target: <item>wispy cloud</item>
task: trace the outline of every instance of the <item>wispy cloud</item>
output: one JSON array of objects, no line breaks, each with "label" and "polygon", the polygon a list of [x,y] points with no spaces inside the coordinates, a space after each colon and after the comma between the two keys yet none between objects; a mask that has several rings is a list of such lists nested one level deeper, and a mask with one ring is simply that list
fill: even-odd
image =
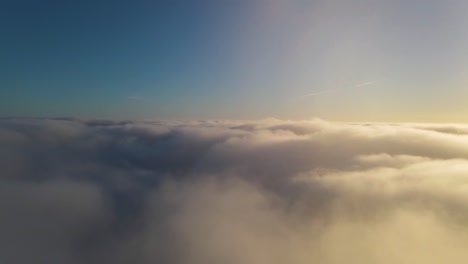
[{"label": "wispy cloud", "polygon": [[304,97],[307,97],[319,95],[323,94],[332,93],[341,89],[329,89],[327,90],[323,90],[312,93],[306,94],[305,93]]},{"label": "wispy cloud", "polygon": [[305,97],[309,97],[324,94],[336,92],[341,91],[348,89],[355,88],[359,88],[372,85],[376,83],[373,81],[367,81],[369,82],[364,82],[350,87],[342,88],[330,89],[322,90],[311,93],[309,93],[302,96]]},{"label": "wispy cloud", "polygon": [[128,96],[126,97],[128,100],[137,101],[149,101],[151,98],[140,96]]}]

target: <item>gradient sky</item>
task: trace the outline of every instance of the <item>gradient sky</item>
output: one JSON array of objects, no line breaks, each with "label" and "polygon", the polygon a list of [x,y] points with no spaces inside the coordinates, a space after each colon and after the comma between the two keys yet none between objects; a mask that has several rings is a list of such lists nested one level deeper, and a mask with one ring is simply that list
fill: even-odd
[{"label": "gradient sky", "polygon": [[289,0],[169,0],[165,1],[133,0],[129,1],[3,0],[0,5],[0,116],[113,118],[118,119],[251,119],[271,117],[290,119],[300,119],[314,117],[342,121],[468,122],[468,2],[448,0]]}]

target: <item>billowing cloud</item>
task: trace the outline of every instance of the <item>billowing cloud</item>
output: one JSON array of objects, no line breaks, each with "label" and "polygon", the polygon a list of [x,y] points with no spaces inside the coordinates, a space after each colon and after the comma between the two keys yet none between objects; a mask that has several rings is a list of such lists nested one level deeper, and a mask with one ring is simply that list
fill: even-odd
[{"label": "billowing cloud", "polygon": [[320,120],[286,121],[272,119],[257,121],[237,121],[147,122],[65,119],[1,119],[0,127],[0,263],[38,263],[89,264],[126,263],[144,264],[155,263],[185,264],[236,263],[254,264],[313,263],[333,264],[348,263],[465,263],[468,257],[465,247],[468,238],[468,126],[456,124],[355,124],[333,123]]}]

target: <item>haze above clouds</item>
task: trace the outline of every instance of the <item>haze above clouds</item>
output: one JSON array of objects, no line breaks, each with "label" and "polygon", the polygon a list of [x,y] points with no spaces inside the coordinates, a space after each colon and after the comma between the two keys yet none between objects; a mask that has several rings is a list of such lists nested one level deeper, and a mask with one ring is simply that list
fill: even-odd
[{"label": "haze above clouds", "polygon": [[0,124],[0,213],[0,262],[17,264],[36,263],[92,264],[147,263],[195,264],[234,263],[256,264],[269,263],[360,263],[463,263],[467,259],[468,155],[468,126],[455,124],[355,124],[333,123],[321,120],[295,121],[267,120],[255,121],[126,122],[62,119],[1,119]]}]

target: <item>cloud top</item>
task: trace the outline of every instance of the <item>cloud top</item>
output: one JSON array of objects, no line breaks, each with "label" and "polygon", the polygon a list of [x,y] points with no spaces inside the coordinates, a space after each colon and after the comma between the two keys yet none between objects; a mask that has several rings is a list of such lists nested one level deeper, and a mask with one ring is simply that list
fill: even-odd
[{"label": "cloud top", "polygon": [[465,246],[468,241],[467,224],[468,214],[468,126],[459,124],[355,124],[333,123],[317,119],[304,121],[284,121],[273,119],[254,121],[237,121],[147,122],[65,119],[1,119],[0,124],[0,247],[0,263],[62,263],[66,264],[145,263],[244,263],[248,264],[279,263],[462,263],[468,259]]}]

